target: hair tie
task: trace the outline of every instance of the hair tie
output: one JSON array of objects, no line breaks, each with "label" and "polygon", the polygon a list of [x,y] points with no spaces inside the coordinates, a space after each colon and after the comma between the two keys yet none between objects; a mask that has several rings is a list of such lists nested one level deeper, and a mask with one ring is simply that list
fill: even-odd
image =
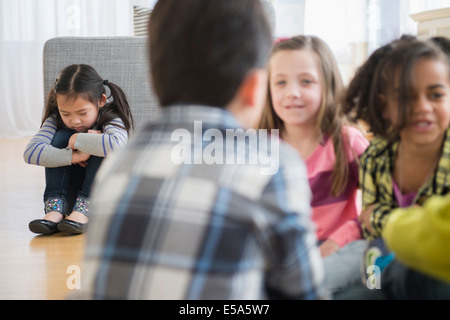
[{"label": "hair tie", "polygon": [[277,44],[286,40],[288,40],[292,38],[290,37],[280,37],[276,39],[273,41],[273,44]]},{"label": "hair tie", "polygon": [[54,91],[57,92],[58,90],[59,80],[58,78],[55,82],[54,87]]},{"label": "hair tie", "polygon": [[103,80],[103,85],[107,86],[106,85],[108,84],[108,80]]}]

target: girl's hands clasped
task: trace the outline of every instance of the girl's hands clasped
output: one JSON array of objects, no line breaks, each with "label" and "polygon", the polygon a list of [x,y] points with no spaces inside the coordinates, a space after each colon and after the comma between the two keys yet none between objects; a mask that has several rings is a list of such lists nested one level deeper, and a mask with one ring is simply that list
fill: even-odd
[{"label": "girl's hands clasped", "polygon": [[78,150],[74,150],[72,153],[72,164],[77,164],[83,167],[86,167],[88,163],[87,162],[87,161],[91,155]]},{"label": "girl's hands clasped", "polygon": [[[72,157],[72,164],[77,164],[83,167],[87,167],[87,161],[91,155],[87,153],[85,153],[75,148],[76,138],[77,140],[78,133],[74,133],[70,138],[67,146],[73,150]],[[101,134],[101,130],[88,130],[88,133],[97,134]]]}]

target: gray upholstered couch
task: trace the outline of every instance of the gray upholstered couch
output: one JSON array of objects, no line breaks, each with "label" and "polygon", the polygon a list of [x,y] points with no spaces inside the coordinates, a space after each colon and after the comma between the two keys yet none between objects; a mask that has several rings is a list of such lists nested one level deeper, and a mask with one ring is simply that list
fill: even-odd
[{"label": "gray upholstered couch", "polygon": [[147,37],[63,37],[53,38],[47,41],[44,46],[43,58],[44,92],[45,98],[53,85],[60,71],[65,67],[71,64],[78,64],[82,63],[92,65],[102,77],[120,86],[124,91],[128,98],[133,114],[136,130],[155,119],[159,111],[159,105],[150,82],[150,74],[146,46]]}]

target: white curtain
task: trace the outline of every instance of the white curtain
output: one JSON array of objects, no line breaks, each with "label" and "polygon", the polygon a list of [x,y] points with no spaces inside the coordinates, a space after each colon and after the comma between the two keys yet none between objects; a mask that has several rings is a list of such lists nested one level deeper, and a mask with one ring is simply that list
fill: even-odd
[{"label": "white curtain", "polygon": [[121,0],[0,0],[0,137],[15,137],[32,135],[39,129],[44,101],[42,70],[43,48],[45,41],[53,37],[62,36],[122,36],[133,35],[133,1]]}]

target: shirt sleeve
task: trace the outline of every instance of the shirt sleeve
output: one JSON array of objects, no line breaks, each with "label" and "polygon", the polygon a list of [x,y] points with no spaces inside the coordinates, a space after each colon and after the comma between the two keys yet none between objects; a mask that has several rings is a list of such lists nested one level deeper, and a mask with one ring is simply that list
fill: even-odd
[{"label": "shirt sleeve", "polygon": [[120,118],[116,118],[108,124],[105,128],[104,133],[100,134],[88,133],[79,133],[76,140],[75,145],[76,149],[89,154],[100,157],[105,157],[111,153],[115,150],[123,146],[128,140],[128,135],[126,130],[121,128],[120,126],[124,126],[122,121]]},{"label": "shirt sleeve", "polygon": [[371,226],[374,231],[373,235],[369,233],[364,223],[361,224],[364,236],[369,239],[373,239],[373,237],[380,237],[387,218],[390,212],[393,208],[393,204],[383,203],[379,197],[379,193],[378,187],[384,187],[389,184],[392,185],[392,181],[381,181],[378,186],[376,182],[376,175],[380,173],[376,166],[376,160],[370,152],[366,152],[361,156],[359,175],[361,191],[362,191],[362,210],[366,210],[369,206],[374,205],[371,215]]},{"label": "shirt sleeve", "polygon": [[323,285],[324,273],[322,262],[317,244],[314,225],[311,219],[311,209],[310,205],[311,195],[307,178],[306,166],[302,165],[300,158],[291,157],[297,161],[289,161],[289,157],[282,156],[285,166],[282,164],[277,174],[273,176],[272,180],[262,196],[263,210],[267,210],[269,216],[268,220],[273,221],[269,228],[265,229],[263,242],[267,247],[267,251],[272,258],[267,275],[266,287],[272,298],[309,299],[324,299],[328,298],[326,290]]},{"label": "shirt sleeve", "polygon": [[357,220],[353,219],[354,220],[349,220],[344,223],[341,227],[331,234],[328,238],[332,240],[337,243],[339,247],[343,247],[347,244],[355,240],[361,239],[361,227]]},{"label": "shirt sleeve", "polygon": [[352,127],[346,127],[348,134],[350,145],[352,149],[356,154],[359,157],[363,154],[369,145],[369,142],[358,128]]},{"label": "shirt sleeve", "polygon": [[29,142],[26,147],[23,156],[25,163],[48,167],[58,167],[71,165],[72,157],[72,151],[69,147],[62,149],[56,148],[51,145],[52,140],[57,130],[57,128],[54,116],[49,116],[44,122],[40,129]]}]

